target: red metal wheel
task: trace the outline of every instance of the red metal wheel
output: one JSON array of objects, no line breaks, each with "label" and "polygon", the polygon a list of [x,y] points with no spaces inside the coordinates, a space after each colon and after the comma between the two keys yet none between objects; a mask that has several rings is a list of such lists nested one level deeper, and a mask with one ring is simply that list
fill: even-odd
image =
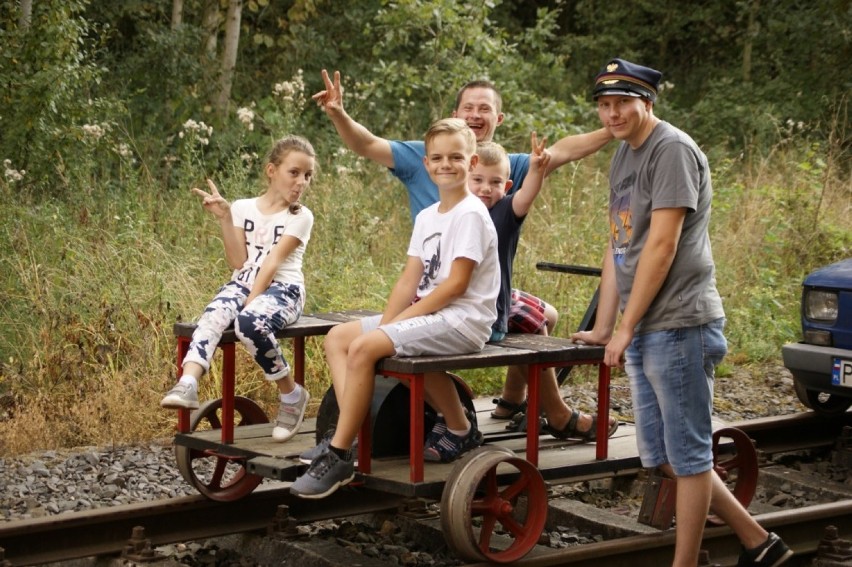
[{"label": "red metal wheel", "polygon": [[[244,457],[232,456],[215,451],[192,449],[188,447],[175,445],[175,454],[178,468],[184,479],[203,495],[212,500],[226,502],[235,501],[251,493],[263,480],[261,476],[250,474],[246,470]],[[218,399],[206,402],[191,414],[190,430],[213,430],[222,428],[221,415],[222,400]],[[234,401],[234,426],[268,423],[268,418],[263,410],[253,401],[245,397],[235,396]]]},{"label": "red metal wheel", "polygon": [[[749,436],[740,429],[728,427],[717,430],[713,435],[713,447],[714,469],[730,488],[735,498],[746,508],[750,505],[756,491],[759,471],[757,453],[753,442]],[[720,447],[720,439],[729,439],[733,440],[734,453]],[[710,515],[707,522],[721,526],[724,522],[714,515]]]},{"label": "red metal wheel", "polygon": [[486,446],[471,452],[455,466],[445,484],[441,502],[441,516],[442,530],[451,549],[465,560],[510,563],[521,559],[537,544],[545,524],[547,515],[547,493],[543,478],[537,468],[524,459],[517,457],[509,450]]}]

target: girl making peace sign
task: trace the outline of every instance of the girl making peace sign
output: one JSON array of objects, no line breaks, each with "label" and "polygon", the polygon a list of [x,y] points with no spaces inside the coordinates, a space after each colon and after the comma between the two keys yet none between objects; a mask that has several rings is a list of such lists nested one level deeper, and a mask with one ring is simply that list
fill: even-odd
[{"label": "girl making peace sign", "polygon": [[314,220],[312,212],[298,202],[309,185],[315,170],[315,152],[309,141],[297,136],[288,136],[277,141],[268,154],[264,171],[268,182],[267,190],[260,197],[237,200],[231,205],[219,193],[213,181],[206,180],[211,193],[195,188],[191,191],[202,198],[202,206],[217,218],[221,226],[226,259],[234,270],[230,281],[221,288],[198,320],[188,352],[183,362],[183,373],[178,382],[159,403],[164,408],[198,408],[198,380],[208,369],[216,347],[224,331],[233,323],[237,336],[262,369],[267,380],[275,382],[279,390],[280,406],[272,436],[275,441],[283,442],[294,436],[302,422],[309,398],[307,390],[295,383],[274,334],[299,318],[306,303],[302,261]]}]

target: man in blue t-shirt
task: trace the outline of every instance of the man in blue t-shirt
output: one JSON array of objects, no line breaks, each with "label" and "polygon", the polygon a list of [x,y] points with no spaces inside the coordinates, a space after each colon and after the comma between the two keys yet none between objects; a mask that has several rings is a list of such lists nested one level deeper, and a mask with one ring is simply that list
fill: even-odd
[{"label": "man in blue t-shirt", "polygon": [[[423,141],[392,141],[377,136],[348,115],[343,106],[343,93],[340,83],[340,72],[335,70],[332,80],[326,70],[321,70],[325,88],[312,97],[329,117],[345,145],[356,153],[388,168],[392,174],[403,182],[408,192],[412,222],[421,210],[438,201],[438,192],[422,163],[426,155]],[[452,116],[463,119],[474,133],[478,143],[492,141],[495,130],[504,120],[501,95],[490,81],[481,80],[467,83],[458,93]],[[605,127],[593,132],[564,137],[547,149],[551,158],[544,175],[569,162],[580,159],[595,152],[612,139],[612,135]],[[525,409],[526,374],[522,367],[509,367],[501,398],[496,399],[497,407],[491,416],[497,419],[510,419]],[[509,312],[523,318],[530,304],[538,305],[547,320],[547,327],[552,331],[558,319],[558,312],[554,307],[528,293],[518,291]],[[530,154],[509,154],[511,188],[509,194],[521,187],[529,169]],[[591,431],[591,417],[583,414],[578,431]]]}]

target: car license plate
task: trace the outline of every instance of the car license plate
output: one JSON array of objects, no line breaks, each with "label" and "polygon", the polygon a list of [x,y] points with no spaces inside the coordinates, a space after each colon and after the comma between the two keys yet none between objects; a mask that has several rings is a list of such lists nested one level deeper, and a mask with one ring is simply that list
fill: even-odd
[{"label": "car license plate", "polygon": [[832,384],[836,386],[852,387],[852,360],[846,360],[835,357],[832,372]]}]

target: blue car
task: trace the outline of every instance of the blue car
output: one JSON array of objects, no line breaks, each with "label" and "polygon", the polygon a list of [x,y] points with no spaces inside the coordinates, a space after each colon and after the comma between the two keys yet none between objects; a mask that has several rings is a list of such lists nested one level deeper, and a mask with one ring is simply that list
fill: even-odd
[{"label": "blue car", "polygon": [[797,396],[804,405],[827,417],[836,416],[845,412],[852,404],[852,257],[822,268],[808,275],[804,280],[801,307],[801,316],[803,340],[799,343],[783,345],[782,350],[784,364],[792,373]]}]

